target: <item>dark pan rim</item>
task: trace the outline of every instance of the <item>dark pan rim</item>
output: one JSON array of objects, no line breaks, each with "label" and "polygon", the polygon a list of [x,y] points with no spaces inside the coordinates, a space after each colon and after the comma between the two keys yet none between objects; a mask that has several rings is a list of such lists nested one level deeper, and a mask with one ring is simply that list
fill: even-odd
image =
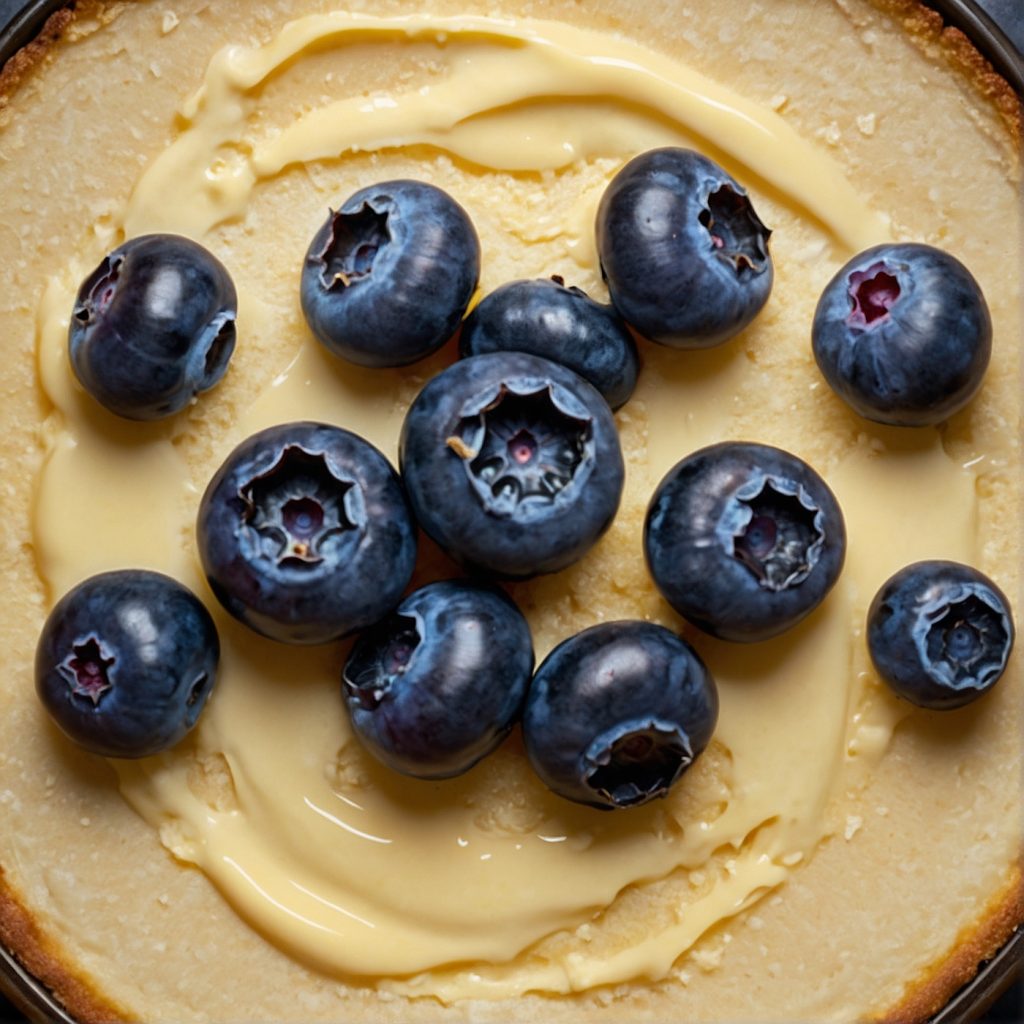
[{"label": "dark pan rim", "polygon": [[[0,992],[32,1024],[76,1024],[48,990],[23,967],[10,952],[0,946]],[[13,1021],[4,1024],[18,1024]]]},{"label": "dark pan rim", "polygon": [[[18,51],[33,41],[42,29],[46,19],[53,13],[69,4],[65,0],[27,0],[5,25],[0,26],[0,69]],[[5,14],[10,6],[5,4],[0,10],[0,15]]]},{"label": "dark pan rim", "polygon": [[1009,940],[990,961],[981,965],[975,978],[956,994],[946,1007],[933,1018],[930,1024],[969,1024],[977,1019],[985,1012],[1017,981],[1021,978],[1024,965],[1024,926],[1019,926]]},{"label": "dark pan rim", "polygon": [[922,0],[941,14],[946,23],[961,30],[990,62],[995,70],[1011,85],[1019,97],[1024,101],[1024,56],[1015,46],[1008,36],[992,17],[972,0]]},{"label": "dark pan rim", "polygon": [[[977,974],[932,1020],[929,1024],[968,1024],[987,1010],[1024,972],[1024,929],[1023,925],[1016,930],[1005,945],[988,961],[981,965]],[[946,23],[961,30],[1024,101],[1024,57],[994,20],[971,0],[922,0],[940,14]],[[0,946],[0,992],[33,1024],[76,1024],[45,987],[23,968],[10,952]],[[68,5],[67,0],[28,0],[0,30],[0,71],[7,61],[37,36],[50,15]],[[7,5],[0,7],[0,17],[7,13]]]}]

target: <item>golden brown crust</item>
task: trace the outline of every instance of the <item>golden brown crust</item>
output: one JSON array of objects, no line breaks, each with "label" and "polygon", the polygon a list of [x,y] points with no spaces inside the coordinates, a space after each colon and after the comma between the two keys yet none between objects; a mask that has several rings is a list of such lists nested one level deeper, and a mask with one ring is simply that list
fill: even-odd
[{"label": "golden brown crust", "polygon": [[[877,1018],[878,1024],[919,1024],[941,1010],[959,990],[977,975],[980,964],[998,952],[1018,927],[1024,926],[1024,875],[1018,863],[1004,892],[994,897],[977,921],[959,934],[948,955],[909,984],[903,1000]],[[906,34],[923,50],[938,45],[943,56],[1000,115],[1014,145],[1019,148],[1024,137],[1024,102],[961,30],[944,24],[941,14],[916,0],[872,0],[877,9],[898,21]]]},{"label": "golden brown crust", "polygon": [[[0,865],[0,945],[14,953],[22,967],[52,993],[72,1017],[84,1024],[102,1024],[129,1019],[125,1012],[103,997],[92,984],[68,968],[69,958],[40,932],[30,913],[20,901]],[[86,5],[71,3],[49,15],[37,37],[14,55],[0,70],[0,126],[4,121],[7,107],[13,94],[33,72],[45,65],[57,45]]]},{"label": "golden brown crust", "polygon": [[26,970],[53,993],[71,1016],[82,1024],[109,1024],[116,1021],[127,1021],[131,1019],[127,1011],[108,1000],[87,980],[67,969],[68,958],[55,948],[53,942],[42,935],[32,917],[20,902],[7,881],[2,867],[0,867],[0,945],[17,952],[17,959]]},{"label": "golden brown crust", "polygon": [[880,11],[898,21],[908,36],[924,49],[938,45],[945,59],[959,72],[964,75],[974,89],[999,112],[1015,146],[1019,147],[1024,136],[1024,103],[1010,84],[995,71],[991,64],[959,29],[945,25],[941,15],[936,11],[923,5],[920,0],[871,0]]},{"label": "golden brown crust", "polygon": [[0,114],[2,114],[11,96],[27,75],[46,61],[54,45],[59,42],[76,16],[76,10],[72,4],[53,13],[47,20],[38,36],[30,43],[17,52],[0,70]]},{"label": "golden brown crust", "polygon": [[102,22],[107,20],[109,4],[101,0],[69,0],[65,4],[48,17],[38,35],[29,43],[11,57],[0,69],[0,126],[2,126],[7,107],[13,94],[32,73],[47,63],[57,45],[67,37],[73,24],[87,18],[95,18]]},{"label": "golden brown crust", "polygon": [[900,1004],[876,1018],[876,1024],[919,1024],[928,1020],[946,1005],[959,990],[976,976],[980,965],[998,952],[1017,928],[1024,924],[1024,873],[1019,863],[1013,872],[1005,890],[991,901],[979,920],[962,931],[955,940],[948,956],[908,985],[906,994]]},{"label": "golden brown crust", "polygon": [[1007,82],[996,72],[991,65],[978,51],[970,40],[959,29],[948,27],[943,31],[942,41],[952,64],[968,77],[983,97],[998,109],[1016,145],[1020,146],[1024,122],[1024,104]]}]

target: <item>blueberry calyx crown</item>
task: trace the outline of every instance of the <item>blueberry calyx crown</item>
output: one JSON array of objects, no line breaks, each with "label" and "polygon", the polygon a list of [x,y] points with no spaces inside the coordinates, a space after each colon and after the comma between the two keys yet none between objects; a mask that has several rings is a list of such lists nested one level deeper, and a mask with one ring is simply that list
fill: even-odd
[{"label": "blueberry calyx crown", "polygon": [[359,528],[361,519],[350,506],[358,494],[351,481],[342,480],[332,471],[323,453],[311,453],[297,445],[286,445],[275,465],[242,486],[238,493],[243,505],[242,521],[258,535],[260,549],[280,566],[312,566],[322,562],[325,545],[342,533]]},{"label": "blueberry calyx crown", "polygon": [[890,311],[900,297],[901,289],[898,277],[888,263],[883,260],[873,264],[865,270],[855,270],[848,277],[848,292],[851,302],[851,310],[846,322],[852,327],[869,328],[876,324],[882,324],[888,317]]},{"label": "blueberry calyx crown", "polygon": [[776,592],[799,586],[808,577],[818,560],[825,542],[824,515],[802,486],[780,477],[758,475],[738,490],[726,507],[716,530],[720,542],[726,552],[749,569],[764,589]]},{"label": "blueberry calyx crown", "polygon": [[988,688],[1003,673],[1009,653],[1012,630],[1005,611],[993,597],[987,587],[965,581],[944,592],[924,596],[912,632],[922,663],[936,680],[946,686],[959,690]]},{"label": "blueberry calyx crown", "polygon": [[628,807],[643,804],[654,798],[664,796],[695,758],[688,736],[676,725],[656,719],[621,724],[597,736],[583,755],[585,783],[604,801],[615,807]]},{"label": "blueberry calyx crown", "polygon": [[82,286],[73,310],[73,318],[85,327],[108,309],[116,293],[121,266],[124,262],[124,255],[115,252],[106,256]]},{"label": "blueberry calyx crown", "polygon": [[98,706],[104,695],[114,689],[109,671],[117,659],[106,654],[98,639],[92,635],[83,641],[73,644],[71,652],[59,666],[59,670],[67,679],[72,695],[90,700],[94,707]]},{"label": "blueberry calyx crown", "polygon": [[190,687],[185,701],[187,720],[190,726],[195,724],[205,703],[205,699],[212,682],[209,672],[201,672],[195,679]]},{"label": "blueberry calyx crown", "polygon": [[213,387],[223,375],[233,352],[236,340],[235,312],[226,310],[212,319],[208,330],[209,340],[205,349],[201,354],[203,368],[199,378],[199,390],[206,390]]},{"label": "blueberry calyx crown", "polygon": [[592,446],[592,421],[569,413],[559,405],[556,389],[550,385],[533,392],[519,393],[502,384],[495,395],[480,408],[463,416],[454,435],[447,440],[449,448],[463,459],[468,477],[488,512],[501,516],[513,516],[520,505],[527,502],[553,503],[557,497],[572,481]]},{"label": "blueberry calyx crown", "polygon": [[312,260],[320,265],[320,281],[326,292],[348,287],[354,283],[371,275],[378,252],[392,241],[388,224],[389,216],[387,211],[379,212],[366,201],[354,212],[331,211],[330,229],[322,249]]},{"label": "blueberry calyx crown", "polygon": [[396,680],[406,673],[423,637],[415,617],[396,613],[372,628],[354,648],[345,667],[342,679],[345,692],[366,710],[374,710],[386,699]]},{"label": "blueberry calyx crown", "polygon": [[757,274],[763,272],[769,260],[767,244],[771,231],[761,222],[745,192],[736,190],[727,184],[722,184],[708,192],[698,217],[699,222],[708,231],[716,256],[731,264],[738,276],[749,270]]}]

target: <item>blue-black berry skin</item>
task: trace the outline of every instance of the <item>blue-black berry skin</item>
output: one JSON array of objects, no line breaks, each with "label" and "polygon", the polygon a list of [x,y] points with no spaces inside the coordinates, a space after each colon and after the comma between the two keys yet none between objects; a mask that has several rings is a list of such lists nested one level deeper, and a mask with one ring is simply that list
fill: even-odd
[{"label": "blue-black berry skin", "polygon": [[944,251],[923,244],[905,243],[868,248],[844,266],[827,285],[817,306],[812,329],[812,346],[819,368],[833,390],[861,416],[887,425],[923,426],[941,423],[965,406],[979,390],[991,355],[992,327],[988,306],[978,283],[963,264]]},{"label": "blue-black berry skin", "polygon": [[508,282],[486,296],[466,319],[460,337],[460,356],[465,357],[503,351],[521,351],[561,363],[591,383],[604,397],[612,409],[618,409],[630,398],[636,385],[639,368],[639,358],[635,342],[626,325],[611,305],[601,304],[576,287],[566,287],[560,278]]},{"label": "blue-black berry skin", "polygon": [[200,393],[212,388],[224,375],[235,345],[237,301],[235,288],[227,269],[204,247],[180,235],[154,234],[131,239],[109,254],[80,287],[69,325],[69,356],[74,373],[86,391],[113,413],[136,421],[166,418],[184,408]]},{"label": "blue-black berry skin", "polygon": [[445,581],[427,585],[406,597],[393,613],[358,639],[343,670],[343,692],[355,732],[376,758],[399,772],[425,779],[449,778],[465,772],[499,745],[519,718],[535,660],[529,627],[514,603],[498,589],[469,582]]},{"label": "blue-black berry skin", "polygon": [[969,704],[991,689],[1003,674],[1014,643],[1015,631],[1010,605],[1005,595],[990,579],[972,567],[955,562],[937,560],[914,563],[900,570],[881,587],[868,612],[867,637],[870,656],[878,673],[897,695],[920,707],[936,710],[952,710]]},{"label": "blue-black berry skin", "polygon": [[684,349],[706,348],[721,344],[748,326],[766,303],[772,288],[774,272],[768,245],[770,233],[757,216],[744,189],[718,165],[701,154],[681,148],[664,148],[643,153],[629,162],[610,183],[599,205],[596,223],[597,244],[601,266],[613,303],[625,320],[642,336],[667,346]]},{"label": "blue-black berry skin", "polygon": [[691,646],[666,628],[639,620],[599,624],[572,637],[555,648],[539,667],[529,689],[523,720],[524,741],[531,764],[548,787],[565,798],[604,810],[635,806],[665,795],[708,744],[718,719],[718,695],[712,676]]},{"label": "blue-black berry skin", "polygon": [[624,476],[623,461],[612,414],[606,402],[593,387],[565,367],[524,353],[500,353],[464,358],[432,379],[415,399],[406,415],[400,441],[400,466],[418,523],[449,555],[466,568],[508,578],[521,578],[558,571],[580,558],[610,526],[621,498]]},{"label": "blue-black berry skin", "polygon": [[139,758],[159,753],[180,741],[195,724],[215,684],[220,649],[217,631],[208,610],[190,590],[171,578],[152,571],[131,569],[102,573],[85,580],[62,597],[48,617],[38,641],[35,662],[36,693],[59,728],[76,743],[93,753],[114,758]]},{"label": "blue-black berry skin", "polygon": [[288,644],[315,644],[333,641],[375,623],[397,604],[411,576],[417,549],[415,527],[400,479],[386,458],[371,443],[348,431],[323,423],[299,422],[270,427],[243,441],[230,455],[211,480],[200,503],[197,525],[198,552],[211,587],[227,611],[257,632]]},{"label": "blue-black berry skin", "polygon": [[844,561],[846,542],[845,524],[838,502],[822,478],[806,462],[780,449],[755,443],[725,442],[699,450],[683,459],[663,479],[648,505],[643,542],[648,568],[660,592],[677,612],[706,632],[723,639],[740,642],[762,641],[784,632],[816,608],[836,582]]},{"label": "blue-black berry skin", "polygon": [[395,180],[364,188],[347,199],[337,212],[332,211],[312,241],[303,264],[300,293],[302,309],[312,332],[331,352],[351,362],[368,367],[392,367],[410,364],[434,352],[455,334],[475,290],[480,274],[480,243],[468,214],[454,199],[437,187],[413,180]]}]

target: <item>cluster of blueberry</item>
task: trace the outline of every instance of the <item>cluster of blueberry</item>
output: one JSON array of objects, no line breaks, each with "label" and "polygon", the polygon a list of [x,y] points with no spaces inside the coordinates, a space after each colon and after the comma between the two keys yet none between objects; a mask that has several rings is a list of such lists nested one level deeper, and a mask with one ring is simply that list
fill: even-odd
[{"label": "cluster of blueberry", "polygon": [[[277,641],[313,645],[361,632],[343,669],[343,694],[356,732],[380,760],[409,775],[442,779],[465,771],[494,748],[521,717],[528,758],[550,788],[568,798],[606,809],[640,804],[667,791],[709,742],[719,711],[714,682],[693,648],[669,630],[641,621],[596,626],[561,643],[535,672],[530,628],[511,600],[492,583],[446,581],[425,586],[402,599],[415,567],[418,525],[472,575],[512,580],[557,571],[579,559],[608,528],[619,506],[625,471],[612,411],[629,400],[640,362],[630,329],[661,344],[688,349],[720,344],[748,325],[768,300],[773,278],[768,235],[742,187],[706,157],[668,148],[633,159],[612,181],[598,209],[596,240],[612,303],[604,307],[561,280],[511,282],[465,315],[480,276],[480,244],[466,212],[441,190],[413,181],[387,182],[358,192],[324,223],[307,252],[301,283],[302,308],[312,331],[333,353],[366,366],[402,366],[435,351],[461,327],[461,359],[429,381],[407,411],[400,442],[400,474],[366,440],[333,425],[295,422],[261,431],[236,448],[210,482],[200,504],[196,534],[203,568],[215,596],[240,622]],[[674,609],[700,629],[732,642],[760,641],[783,632],[815,609],[840,576],[846,543],[843,515],[829,487],[809,465],[789,453],[755,443],[719,443],[687,456],[662,480],[647,509],[643,548],[654,583]],[[193,725],[213,683],[219,647],[213,622],[198,598],[157,573],[126,570],[93,577],[61,599],[44,628],[37,652],[37,688],[60,726],[88,748],[110,756],[145,756],[176,742]],[[841,270],[821,298],[813,328],[814,352],[829,383],[863,416],[900,425],[939,422],[976,392],[988,361],[992,327],[979,289],[962,264],[926,245],[869,249]],[[174,236],[145,236],[120,246],[83,284],[71,319],[71,363],[84,388],[121,416],[148,420],[174,413],[221,378],[235,342],[235,290],[225,269],[202,246]],[[879,672],[902,696],[928,707],[958,707],[990,687],[1003,671],[1014,636],[1006,599],[989,580],[967,566],[933,561],[908,567],[884,585],[869,613],[869,648]]]}]

